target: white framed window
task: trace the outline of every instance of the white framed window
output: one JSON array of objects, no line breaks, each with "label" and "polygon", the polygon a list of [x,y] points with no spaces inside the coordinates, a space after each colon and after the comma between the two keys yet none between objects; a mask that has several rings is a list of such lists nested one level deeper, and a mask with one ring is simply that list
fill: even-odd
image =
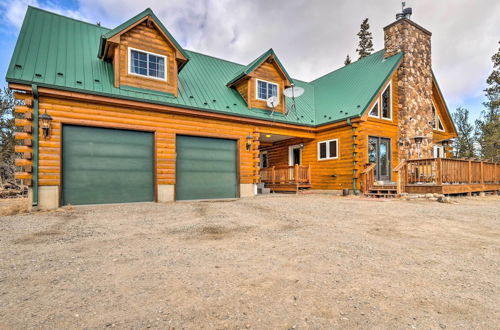
[{"label": "white framed window", "polygon": [[278,99],[278,104],[279,102],[279,97],[278,84],[258,79],[256,81],[256,99],[266,101],[269,97],[276,96]]},{"label": "white framed window", "polygon": [[318,142],[317,146],[318,148],[318,160],[338,159],[338,139],[331,139],[333,140],[329,140]]},{"label": "white framed window", "polygon": [[382,91],[381,98],[381,118],[383,119],[392,120],[392,96],[391,87],[391,83],[390,81],[383,92]]},{"label": "white framed window", "polygon": [[433,152],[434,158],[446,158],[446,153],[444,151],[444,146],[442,145],[434,145],[433,148]]},{"label": "white framed window", "polygon": [[391,82],[390,80],[381,94],[379,98],[377,98],[369,113],[369,117],[378,118],[386,120],[392,120],[392,95]]},{"label": "white framed window", "polygon": [[267,168],[269,166],[268,159],[268,151],[262,151],[260,154],[260,168]]},{"label": "white framed window", "polygon": [[432,105],[432,111],[433,119],[432,126],[433,124],[433,129],[436,130],[444,132],[445,131],[444,126],[441,119],[439,114],[437,112],[434,103]]},{"label": "white framed window", "polygon": [[379,102],[377,99],[376,101],[369,113],[369,116],[372,117],[379,118],[380,114],[379,107]]},{"label": "white framed window", "polygon": [[128,74],[135,75],[155,79],[166,81],[167,80],[166,71],[167,56],[157,54],[129,47],[128,50]]}]

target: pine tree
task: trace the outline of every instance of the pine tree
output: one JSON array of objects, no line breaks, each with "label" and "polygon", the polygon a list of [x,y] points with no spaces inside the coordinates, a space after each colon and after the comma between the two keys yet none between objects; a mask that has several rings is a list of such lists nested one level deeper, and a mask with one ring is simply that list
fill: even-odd
[{"label": "pine tree", "polygon": [[13,112],[14,107],[17,102],[16,101],[11,90],[5,88],[4,91],[0,90],[0,183],[5,180],[12,180],[15,172],[14,161],[15,156],[14,151],[15,140],[14,137],[15,128]]},{"label": "pine tree", "polygon": [[373,46],[372,35],[370,31],[369,30],[370,26],[368,22],[368,18],[365,18],[360,26],[360,30],[358,33],[359,41],[358,48],[355,50],[358,52],[359,56],[360,59],[365,57],[369,55],[374,51]]},{"label": "pine tree", "polygon": [[474,136],[473,138],[474,129],[472,125],[469,121],[469,112],[467,108],[458,107],[453,115],[453,119],[456,125],[457,129],[457,137],[454,144],[454,148],[456,152],[457,157],[462,158],[469,158],[474,157]]},{"label": "pine tree", "polygon": [[352,63],[351,59],[349,55],[348,54],[344,62],[344,66],[345,64],[346,66]]},{"label": "pine tree", "polygon": [[500,47],[495,55],[492,56],[493,67],[493,71],[487,79],[487,87],[485,90],[485,95],[488,101],[483,104],[487,108],[481,112],[481,117],[475,122],[476,126],[475,138],[480,146],[480,151],[481,157],[498,162],[500,161]]}]

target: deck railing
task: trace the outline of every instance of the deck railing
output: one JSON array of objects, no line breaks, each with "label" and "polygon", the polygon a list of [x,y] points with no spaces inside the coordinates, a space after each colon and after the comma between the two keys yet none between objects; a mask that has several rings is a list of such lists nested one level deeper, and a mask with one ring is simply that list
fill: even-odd
[{"label": "deck railing", "polygon": [[261,182],[275,184],[288,184],[292,183],[296,184],[305,183],[310,183],[311,173],[310,165],[295,165],[293,166],[275,166],[261,169],[260,176]]},{"label": "deck railing", "polygon": [[448,158],[430,158],[424,159],[407,160],[405,172],[404,184],[435,184],[439,185],[446,184],[489,184],[500,183],[500,164],[484,161],[467,160]]}]

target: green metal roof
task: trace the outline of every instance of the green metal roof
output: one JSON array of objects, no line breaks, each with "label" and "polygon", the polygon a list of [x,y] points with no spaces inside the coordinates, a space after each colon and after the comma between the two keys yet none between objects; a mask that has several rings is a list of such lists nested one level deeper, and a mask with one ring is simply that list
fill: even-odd
[{"label": "green metal roof", "polygon": [[226,85],[230,86],[234,83],[239,80],[243,77],[249,74],[262,64],[265,61],[270,57],[273,56],[276,62],[289,81],[293,82],[292,78],[289,75],[279,60],[272,48],[267,51],[254,60],[237,73],[234,78],[229,81]]},{"label": "green metal roof", "polygon": [[151,9],[147,7],[147,9],[113,29],[107,32],[101,36],[99,51],[98,57],[102,57],[102,53],[104,49],[105,40],[109,39],[145,17],[150,16],[157,24],[168,37],[174,45],[182,54],[187,59],[189,59],[189,55],[185,51],[178,43],[169,32],[163,24],[157,17]]},{"label": "green metal roof", "polygon": [[361,116],[364,112],[372,100],[377,94],[402,59],[403,54],[399,53],[384,60],[384,55],[385,51],[382,50],[321,77],[311,82],[315,90],[315,114],[316,122],[330,121],[334,121],[349,117]]},{"label": "green metal roof", "polygon": [[184,50],[190,60],[179,74],[179,93],[177,98],[169,94],[125,86],[115,89],[112,63],[100,60],[97,56],[100,38],[112,30],[103,27],[69,18],[32,7],[29,7],[23,23],[9,67],[6,78],[8,82],[26,84],[35,84],[39,86],[106,96],[232,115],[300,125],[316,126],[361,115],[377,91],[386,80],[402,58],[401,53],[385,60],[381,51],[324,76],[309,83],[294,79],[295,85],[305,89],[304,95],[296,99],[296,109],[292,109],[290,98],[286,100],[287,114],[260,109],[248,109],[247,104],[235,89],[227,86],[227,82],[246,70],[246,66],[195,52]]}]

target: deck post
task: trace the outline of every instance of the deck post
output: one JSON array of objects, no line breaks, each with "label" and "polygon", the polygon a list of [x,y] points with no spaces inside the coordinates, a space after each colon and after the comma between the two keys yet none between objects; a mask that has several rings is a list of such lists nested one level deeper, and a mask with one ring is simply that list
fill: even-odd
[{"label": "deck post", "polygon": [[483,184],[484,184],[484,164],[482,160],[480,163],[480,183]]},{"label": "deck post", "polygon": [[307,180],[310,185],[311,181],[311,166],[310,164],[306,165],[308,166],[308,177],[307,179],[309,180]]},{"label": "deck post", "polygon": [[468,162],[468,183],[471,184],[472,182],[472,162],[470,159]]},{"label": "deck post", "polygon": [[299,183],[299,165],[297,164],[295,164],[294,169],[294,178],[293,182],[295,183]]},{"label": "deck post", "polygon": [[443,179],[442,172],[442,160],[441,158],[437,158],[437,164],[436,168],[437,172],[437,183],[438,185],[442,185],[442,177]]},{"label": "deck post", "polygon": [[271,171],[271,176],[272,184],[276,183],[275,182],[275,166],[272,166]]}]

